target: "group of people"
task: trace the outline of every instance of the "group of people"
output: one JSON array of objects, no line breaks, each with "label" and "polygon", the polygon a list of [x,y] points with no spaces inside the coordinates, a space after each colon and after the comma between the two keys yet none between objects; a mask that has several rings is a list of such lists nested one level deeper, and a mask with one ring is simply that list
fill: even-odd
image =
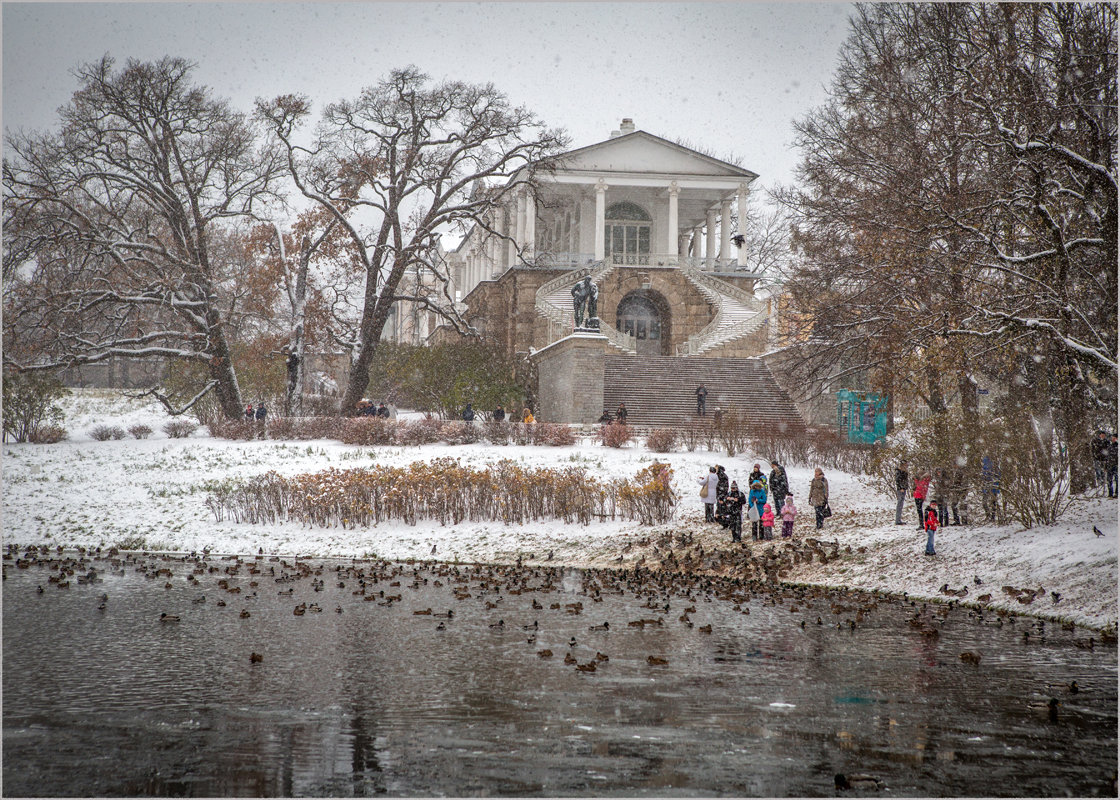
[{"label": "group of people", "polygon": [[267,410],[264,403],[260,402],[255,409],[252,403],[247,404],[244,413],[244,418],[246,422],[255,422],[256,426],[256,435],[263,439],[266,434],[266,428]]},{"label": "group of people", "polygon": [[627,424],[628,416],[628,411],[624,402],[620,402],[616,413],[613,417],[608,409],[604,409],[603,413],[597,422],[608,425],[616,421],[620,424]]},{"label": "group of people", "polygon": [[364,399],[357,402],[357,406],[358,416],[367,416],[378,417],[386,419],[392,418],[394,415],[383,400],[379,404],[375,405],[369,400]]},{"label": "group of people", "polygon": [[[722,465],[710,466],[708,474],[699,478],[701,498],[705,508],[705,521],[718,523],[731,530],[733,542],[742,541],[742,519],[745,507],[751,526],[752,541],[772,540],[775,523],[779,518],[782,523],[782,538],[792,538],[795,518],[798,514],[785,468],[773,459],[769,476],[763,473],[760,464],[756,463],[747,479],[748,491],[745,495],[740,490],[736,481],[730,481]],[[814,507],[816,514],[816,529],[821,529],[825,518],[832,513],[828,507],[828,483],[821,469],[817,468],[809,490],[809,504]],[[773,498],[773,506],[767,501]]]},{"label": "group of people", "polygon": [[1100,486],[1107,484],[1108,498],[1116,498],[1118,493],[1117,471],[1118,463],[1118,449],[1117,434],[1108,434],[1103,430],[1097,432],[1097,436],[1091,441],[1091,451],[1094,464],[1094,469],[1096,484]]},{"label": "group of people", "polygon": [[[913,498],[917,515],[918,529],[927,532],[925,555],[936,555],[934,543],[936,530],[942,527],[968,525],[970,521],[968,498],[970,487],[966,471],[962,468],[936,468],[931,471],[917,471],[911,479],[908,462],[901,461],[895,471],[897,499],[895,525],[906,524],[902,517],[907,498]],[[981,458],[979,490],[985,520],[991,522],[997,520],[1000,489],[1000,470],[990,457],[986,455]]]},{"label": "group of people", "polygon": [[[485,415],[485,412],[476,412],[473,408],[471,403],[467,403],[460,416],[462,420],[469,423],[473,423],[481,414]],[[503,406],[499,404],[495,408],[490,414],[490,421],[501,422],[506,421],[507,417],[507,413]],[[535,418],[530,409],[525,406],[521,418],[521,422],[527,424],[535,422]],[[512,414],[509,418],[511,422],[517,420],[516,415]]]}]

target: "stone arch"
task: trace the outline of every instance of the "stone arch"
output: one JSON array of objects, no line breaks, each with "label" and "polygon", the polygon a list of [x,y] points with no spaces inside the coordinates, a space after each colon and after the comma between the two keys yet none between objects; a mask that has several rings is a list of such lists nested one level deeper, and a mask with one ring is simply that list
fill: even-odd
[{"label": "stone arch", "polygon": [[638,354],[651,355],[672,355],[670,347],[672,339],[672,316],[670,303],[660,292],[647,288],[639,288],[629,292],[620,299],[615,310],[615,326],[617,330],[635,335]]}]

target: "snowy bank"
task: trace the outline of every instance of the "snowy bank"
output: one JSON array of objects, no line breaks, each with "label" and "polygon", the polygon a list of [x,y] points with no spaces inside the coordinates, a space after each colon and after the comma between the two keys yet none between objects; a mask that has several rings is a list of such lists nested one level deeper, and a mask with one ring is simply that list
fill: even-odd
[{"label": "snowy bank", "polygon": [[[3,544],[102,547],[154,550],[337,556],[512,562],[519,558],[578,566],[655,566],[657,536],[689,534],[707,550],[731,547],[729,533],[704,521],[696,481],[715,462],[742,484],[756,461],[769,470],[766,453],[735,456],[705,451],[656,454],[638,444],[619,449],[601,447],[585,437],[572,447],[470,445],[360,448],[329,440],[305,442],[234,442],[210,438],[204,428],[189,439],[168,439],[161,428],[168,419],[158,404],[126,400],[111,391],[78,390],[64,402],[70,439],[54,445],[5,444],[3,451]],[[833,516],[818,537],[806,502],[812,467],[788,466],[787,471],[800,514],[794,535],[838,543],[839,559],[795,565],[784,580],[850,586],[945,600],[938,588],[968,589],[961,603],[991,593],[991,606],[1099,626],[1117,623],[1117,504],[1102,497],[1077,499],[1058,525],[1023,530],[1017,525],[976,525],[945,528],[937,534],[937,557],[923,557],[925,537],[910,506],[906,525],[894,525],[894,499],[860,477],[828,471]],[[466,522],[456,526],[394,522],[367,529],[315,528],[293,523],[263,526],[216,521],[206,505],[208,484],[235,478],[249,478],[273,469],[285,475],[374,464],[402,465],[444,457],[459,458],[475,467],[508,458],[528,467],[578,466],[599,478],[630,477],[655,460],[668,462],[675,471],[674,488],[681,498],[674,523],[652,530],[619,520],[572,526],[557,520],[522,526]],[[88,432],[97,424],[128,425],[145,423],[155,431],[148,440],[93,441]],[[1001,590],[1003,586],[1045,591],[1028,607]],[[783,543],[750,544],[757,553]]]}]

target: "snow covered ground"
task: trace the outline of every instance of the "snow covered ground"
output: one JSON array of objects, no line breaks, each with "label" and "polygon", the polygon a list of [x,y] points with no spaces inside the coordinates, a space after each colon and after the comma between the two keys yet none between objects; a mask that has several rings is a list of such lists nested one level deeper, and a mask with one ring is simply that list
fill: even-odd
[{"label": "snow covered ground", "polygon": [[[697,481],[711,463],[722,463],[732,479],[742,484],[756,461],[769,471],[767,453],[736,455],[704,451],[655,454],[639,443],[620,449],[605,448],[586,438],[571,447],[473,445],[363,448],[328,440],[305,442],[234,442],[209,438],[204,427],[189,439],[168,439],[161,429],[168,418],[155,402],[130,401],[108,391],[77,390],[64,403],[69,440],[55,445],[5,444],[3,448],[3,545],[119,546],[132,549],[309,555],[484,561],[544,561],[552,550],[553,562],[575,566],[631,566],[651,550],[639,543],[651,534],[689,532],[707,549],[730,546],[729,533],[703,521]],[[379,464],[403,465],[450,455],[476,466],[509,458],[528,466],[580,466],[601,478],[630,477],[654,460],[668,461],[675,470],[675,488],[682,499],[674,523],[651,530],[623,520],[574,527],[558,521],[522,526],[473,522],[443,528],[432,522],[411,526],[397,522],[370,529],[312,528],[296,523],[263,526],[216,521],[205,505],[208,482],[250,477],[271,470],[287,474]],[[894,525],[894,499],[857,476],[827,471],[833,512],[820,539],[839,542],[842,557],[828,563],[799,564],[786,580],[844,585],[938,599],[941,586],[970,589],[962,603],[990,592],[993,606],[1096,626],[1116,625],[1117,617],[1117,503],[1103,498],[1078,499],[1058,525],[1024,530],[1017,525],[950,527],[937,533],[937,557],[923,556],[925,537],[910,506],[906,525]],[[806,502],[812,467],[786,466],[800,515],[794,535],[816,536]],[[129,426],[143,421],[155,431],[148,440],[93,441],[88,432],[98,424]],[[1005,586],[1046,591],[1026,607],[1000,589]]]}]

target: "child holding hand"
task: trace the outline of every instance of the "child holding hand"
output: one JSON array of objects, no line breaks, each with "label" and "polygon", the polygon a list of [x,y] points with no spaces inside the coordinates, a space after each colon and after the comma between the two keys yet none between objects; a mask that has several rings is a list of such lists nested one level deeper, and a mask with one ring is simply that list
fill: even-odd
[{"label": "child holding hand", "polygon": [[787,494],[785,498],[783,506],[781,507],[780,514],[783,521],[782,534],[783,538],[792,538],[794,520],[797,514],[797,511],[794,505],[792,494]]},{"label": "child holding hand", "polygon": [[763,512],[761,516],[761,520],[763,528],[763,540],[773,540],[773,528],[775,516],[771,507],[768,503],[763,505]]}]

